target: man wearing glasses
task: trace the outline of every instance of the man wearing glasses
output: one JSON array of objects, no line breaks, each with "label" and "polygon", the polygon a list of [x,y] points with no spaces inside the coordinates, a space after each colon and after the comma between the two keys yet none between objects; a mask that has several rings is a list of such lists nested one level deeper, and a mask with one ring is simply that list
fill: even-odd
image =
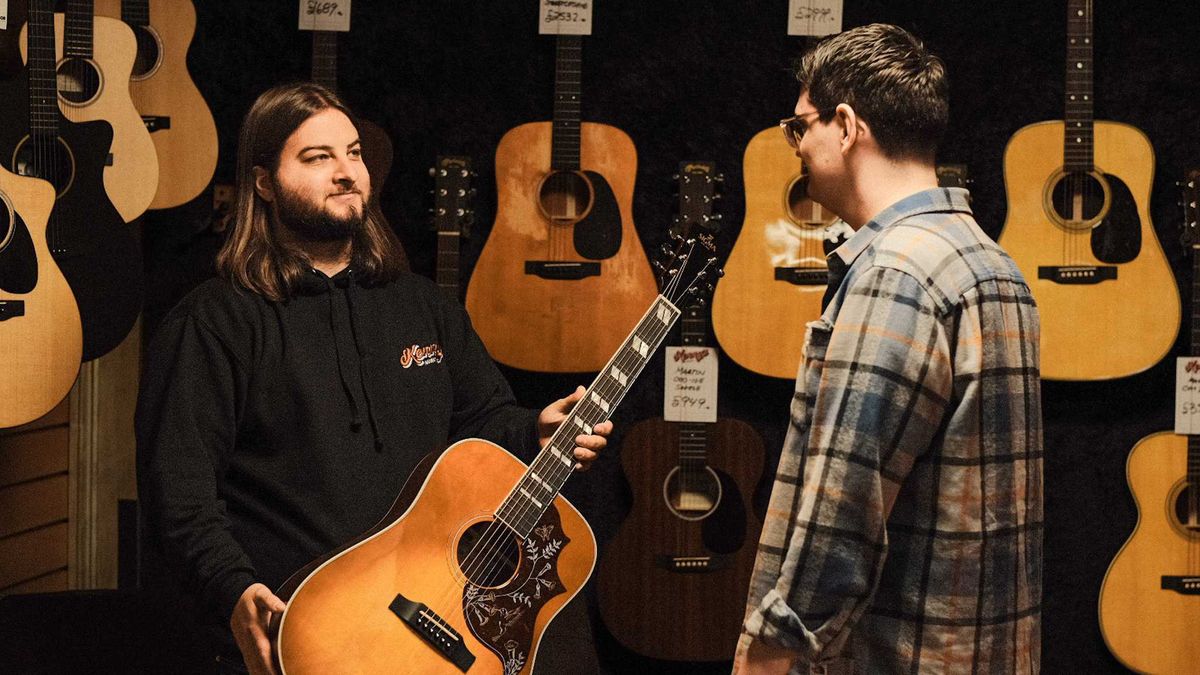
[{"label": "man wearing glasses", "polygon": [[827,38],[804,56],[796,69],[801,93],[793,115],[780,123],[791,145],[808,170],[810,196],[849,224],[855,233],[829,256],[829,280],[823,316],[808,326],[791,418],[761,539],[734,670],[739,673],[1038,672],[1040,659],[1042,459],[1037,311],[1028,287],[1011,259],[981,231],[971,215],[966,190],[937,188],[935,152],[949,116],[944,65],[913,36],[894,26],[874,24]]}]

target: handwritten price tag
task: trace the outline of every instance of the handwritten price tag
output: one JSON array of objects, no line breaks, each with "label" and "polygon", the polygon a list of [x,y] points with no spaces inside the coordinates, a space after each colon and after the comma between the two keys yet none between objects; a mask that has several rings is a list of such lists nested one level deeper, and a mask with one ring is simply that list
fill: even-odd
[{"label": "handwritten price tag", "polygon": [[541,0],[539,19],[539,34],[555,35],[559,34],[578,35],[590,35],[592,31],[592,0]]},{"label": "handwritten price tag", "polygon": [[348,32],[350,30],[351,0],[300,0],[299,7],[299,30]]},{"label": "handwritten price tag", "polygon": [[6,30],[7,26],[8,0],[0,0],[0,30]]},{"label": "handwritten price tag", "polygon": [[717,422],[717,390],[718,370],[716,349],[701,347],[668,347],[666,351],[664,420],[679,422]]},{"label": "handwritten price tag", "polygon": [[1175,432],[1181,435],[1200,434],[1200,358],[1190,357],[1177,358]]},{"label": "handwritten price tag", "polygon": [[842,0],[789,0],[788,35],[799,36],[805,35],[812,36],[822,36],[842,32]]}]

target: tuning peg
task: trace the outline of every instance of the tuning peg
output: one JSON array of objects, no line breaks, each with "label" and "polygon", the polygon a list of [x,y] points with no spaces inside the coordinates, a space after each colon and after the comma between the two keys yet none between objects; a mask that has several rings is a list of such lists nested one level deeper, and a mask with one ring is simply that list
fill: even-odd
[{"label": "tuning peg", "polygon": [[725,180],[725,175],[722,173],[718,173],[713,176],[713,180],[718,183],[723,183]]},{"label": "tuning peg", "polygon": [[428,169],[428,173],[431,177],[435,177],[437,174],[437,168],[435,167],[431,167]]}]

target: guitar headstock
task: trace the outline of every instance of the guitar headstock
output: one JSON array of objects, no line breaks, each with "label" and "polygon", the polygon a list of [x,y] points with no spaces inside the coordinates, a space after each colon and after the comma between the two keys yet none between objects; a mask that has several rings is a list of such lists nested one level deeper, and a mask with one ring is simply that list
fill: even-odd
[{"label": "guitar headstock", "polygon": [[973,180],[969,178],[968,169],[966,164],[939,164],[935,167],[939,187],[955,187],[968,189]]},{"label": "guitar headstock", "polygon": [[434,167],[430,169],[430,175],[435,178],[433,220],[434,229],[440,233],[453,233],[468,237],[474,214],[471,203],[475,190],[470,186],[475,175],[471,168],[471,161],[469,157],[461,156],[439,156]]},{"label": "guitar headstock", "polygon": [[1200,209],[1197,204],[1200,200],[1200,169],[1192,169],[1187,172],[1185,180],[1180,183],[1182,191],[1181,205],[1183,209],[1183,227],[1181,233],[1181,242],[1184,246],[1195,248],[1200,247]]},{"label": "guitar headstock", "polygon": [[652,264],[658,276],[661,293],[677,307],[702,306],[707,303],[717,280],[724,273],[720,267],[715,235],[719,228],[720,215],[714,213],[713,205],[718,196],[716,186],[724,179],[716,172],[714,162],[681,162],[677,179],[679,183],[679,209],[674,224],[668,229],[669,241],[661,245],[659,259]]}]

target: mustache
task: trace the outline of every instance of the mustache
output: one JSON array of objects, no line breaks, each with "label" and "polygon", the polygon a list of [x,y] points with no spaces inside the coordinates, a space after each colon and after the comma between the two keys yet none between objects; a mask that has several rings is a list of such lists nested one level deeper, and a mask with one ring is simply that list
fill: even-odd
[{"label": "mustache", "polygon": [[355,194],[362,195],[362,191],[356,188],[352,188],[352,189],[334,193],[332,193],[328,196],[341,196],[349,194]]}]

